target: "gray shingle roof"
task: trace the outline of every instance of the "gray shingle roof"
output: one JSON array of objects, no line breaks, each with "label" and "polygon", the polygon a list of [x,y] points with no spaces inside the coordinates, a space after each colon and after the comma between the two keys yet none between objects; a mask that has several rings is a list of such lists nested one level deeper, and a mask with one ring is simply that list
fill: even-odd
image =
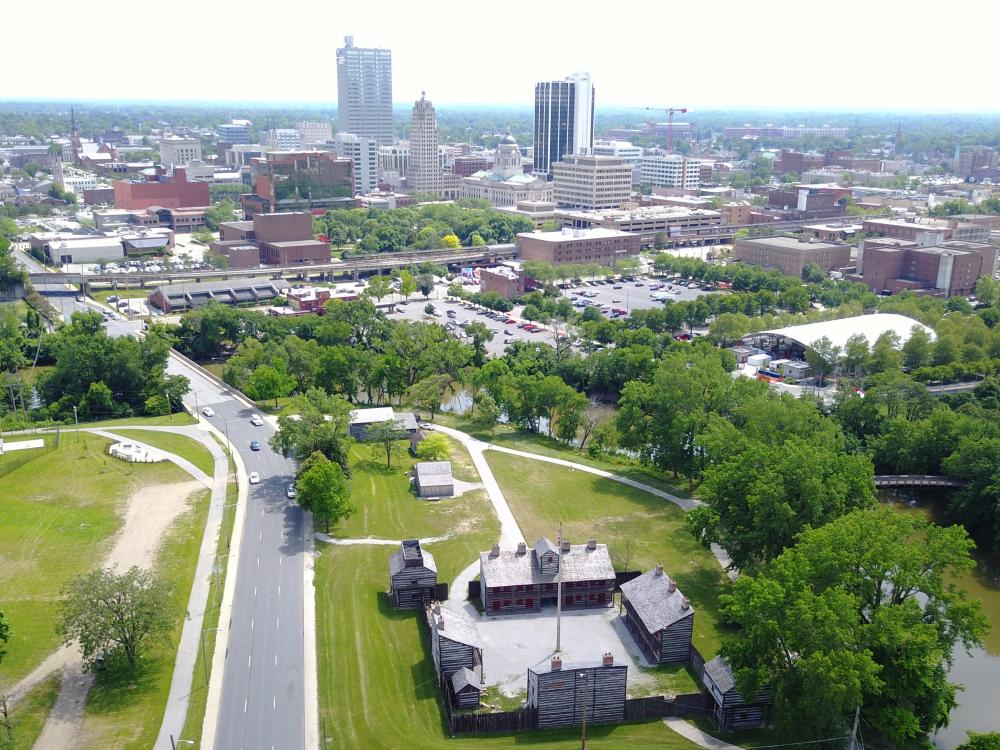
[{"label": "gray shingle roof", "polygon": [[[556,574],[540,574],[536,562],[536,556],[528,553],[521,555],[512,550],[501,550],[498,557],[492,557],[488,551],[480,553],[482,584],[490,587],[546,583],[556,582]],[[571,545],[570,551],[560,555],[560,567],[562,571],[562,581],[568,582],[615,579],[614,568],[605,544],[599,544],[592,550],[588,550],[586,545]],[[535,546],[535,550],[539,550],[539,544],[546,540],[540,540]]]},{"label": "gray shingle roof", "polygon": [[627,598],[636,614],[650,633],[654,633],[686,617],[693,615],[694,609],[690,605],[685,609],[683,605],[684,598],[679,588],[672,592],[669,590],[670,578],[665,572],[658,575],[655,568],[628,582],[621,585],[622,594]]},{"label": "gray shingle roof", "polygon": [[[446,610],[442,608],[439,614],[432,614],[433,627],[440,637],[478,649],[482,649],[482,644],[475,621],[463,612],[456,610]],[[444,622],[444,628],[439,628],[439,622],[442,618]]]},{"label": "gray shingle roof", "polygon": [[[406,567],[406,557],[408,556],[405,551],[407,543],[414,540],[407,540],[400,544],[402,545],[391,555],[389,563],[390,576],[394,576]],[[421,548],[420,550],[423,567],[435,573],[437,572],[436,565],[433,555],[429,552]]]},{"label": "gray shingle roof", "polygon": [[480,690],[479,678],[470,668],[464,667],[454,673],[451,678],[453,690],[457,693],[466,688],[471,686],[477,690]]},{"label": "gray shingle roof", "polygon": [[535,544],[533,548],[536,556],[540,557],[547,552],[554,552],[558,554],[558,547],[550,540],[546,537],[541,537]]},{"label": "gray shingle roof", "polygon": [[704,668],[706,672],[722,693],[726,693],[735,687],[735,682],[733,674],[728,662],[723,656],[718,656],[705,663]]},{"label": "gray shingle roof", "polygon": [[434,485],[452,482],[451,464],[450,461],[435,461],[433,462],[423,462],[415,464],[414,468],[418,482],[422,484],[427,484]]}]

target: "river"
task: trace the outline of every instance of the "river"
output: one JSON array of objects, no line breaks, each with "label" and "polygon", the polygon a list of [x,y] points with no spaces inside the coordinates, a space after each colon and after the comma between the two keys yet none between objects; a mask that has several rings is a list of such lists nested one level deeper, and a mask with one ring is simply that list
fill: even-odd
[{"label": "river", "polygon": [[[976,569],[959,578],[960,586],[971,596],[980,600],[992,627],[985,640],[985,646],[968,653],[961,646],[956,649],[949,679],[965,688],[957,694],[958,705],[951,713],[949,725],[936,733],[932,738],[935,745],[943,750],[953,750],[967,740],[967,731],[983,732],[1000,730],[1000,584],[995,579],[1000,571],[988,569],[980,560]],[[909,502],[900,502],[899,497],[888,493],[882,497],[902,512],[917,512],[941,522],[937,501],[939,497],[931,493],[921,493],[906,496],[912,498]]]}]

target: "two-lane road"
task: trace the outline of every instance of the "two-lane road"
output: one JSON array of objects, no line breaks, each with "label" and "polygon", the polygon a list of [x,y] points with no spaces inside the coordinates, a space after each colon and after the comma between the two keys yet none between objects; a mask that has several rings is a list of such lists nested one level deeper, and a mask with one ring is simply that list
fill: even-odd
[{"label": "two-lane road", "polygon": [[[250,486],[230,623],[220,622],[220,627],[230,627],[215,742],[216,750],[297,750],[305,745],[304,644],[304,572],[308,549],[303,511],[286,496],[286,487],[294,478],[294,463],[269,449],[268,441],[275,430],[266,420],[262,426],[253,426],[248,419],[257,412],[177,357],[171,357],[167,371],[188,377],[192,386],[184,401],[198,408],[211,407],[216,415],[204,418],[229,437],[249,472],[259,473],[261,482]],[[251,439],[261,442],[260,451],[250,450]]]}]

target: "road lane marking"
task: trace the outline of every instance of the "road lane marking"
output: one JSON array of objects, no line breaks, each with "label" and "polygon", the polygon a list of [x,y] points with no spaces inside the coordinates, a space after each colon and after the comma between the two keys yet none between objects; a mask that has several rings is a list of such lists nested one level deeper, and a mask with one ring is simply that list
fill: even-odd
[{"label": "road lane marking", "polygon": [[257,587],[255,584],[253,594],[254,598],[256,598],[257,594]]},{"label": "road lane marking", "polygon": [[255,629],[254,628],[254,618],[251,618],[251,630]]},{"label": "road lane marking", "polygon": [[248,712],[247,711],[247,704],[248,700],[249,699],[245,698],[244,707],[244,713]]},{"label": "road lane marking", "polygon": [[277,666],[278,658],[277,652],[276,654],[275,652],[274,661],[274,666]]},{"label": "road lane marking", "polygon": [[248,668],[251,666],[252,660],[252,654],[248,656]]},{"label": "road lane marking", "polygon": [[280,616],[276,618],[276,630],[280,625]]},{"label": "road lane marking", "polygon": [[281,588],[280,583],[277,587],[277,595],[280,596],[281,590]]},{"label": "road lane marking", "polygon": [[272,705],[273,710],[276,710],[276,696],[277,695],[273,696],[273,707]]}]

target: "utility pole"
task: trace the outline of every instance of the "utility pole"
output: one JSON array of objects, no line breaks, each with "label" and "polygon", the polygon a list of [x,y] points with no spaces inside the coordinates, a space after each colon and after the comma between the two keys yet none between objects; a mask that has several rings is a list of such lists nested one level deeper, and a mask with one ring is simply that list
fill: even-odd
[{"label": "utility pole", "polygon": [[557,558],[558,565],[557,572],[557,610],[556,633],[556,643],[555,652],[558,654],[561,650],[561,620],[562,598],[562,525],[560,521],[558,536],[558,543]]},{"label": "utility pole", "polygon": [[77,406],[73,406],[74,417],[76,436],[77,442],[79,442],[79,428],[78,417]]},{"label": "utility pole", "polygon": [[581,729],[581,750],[586,750],[586,739],[587,717],[589,705],[589,671],[584,671],[582,675],[584,684],[584,704]]},{"label": "utility pole", "polygon": [[172,407],[167,390],[164,394],[168,409],[168,421],[172,423]]}]

